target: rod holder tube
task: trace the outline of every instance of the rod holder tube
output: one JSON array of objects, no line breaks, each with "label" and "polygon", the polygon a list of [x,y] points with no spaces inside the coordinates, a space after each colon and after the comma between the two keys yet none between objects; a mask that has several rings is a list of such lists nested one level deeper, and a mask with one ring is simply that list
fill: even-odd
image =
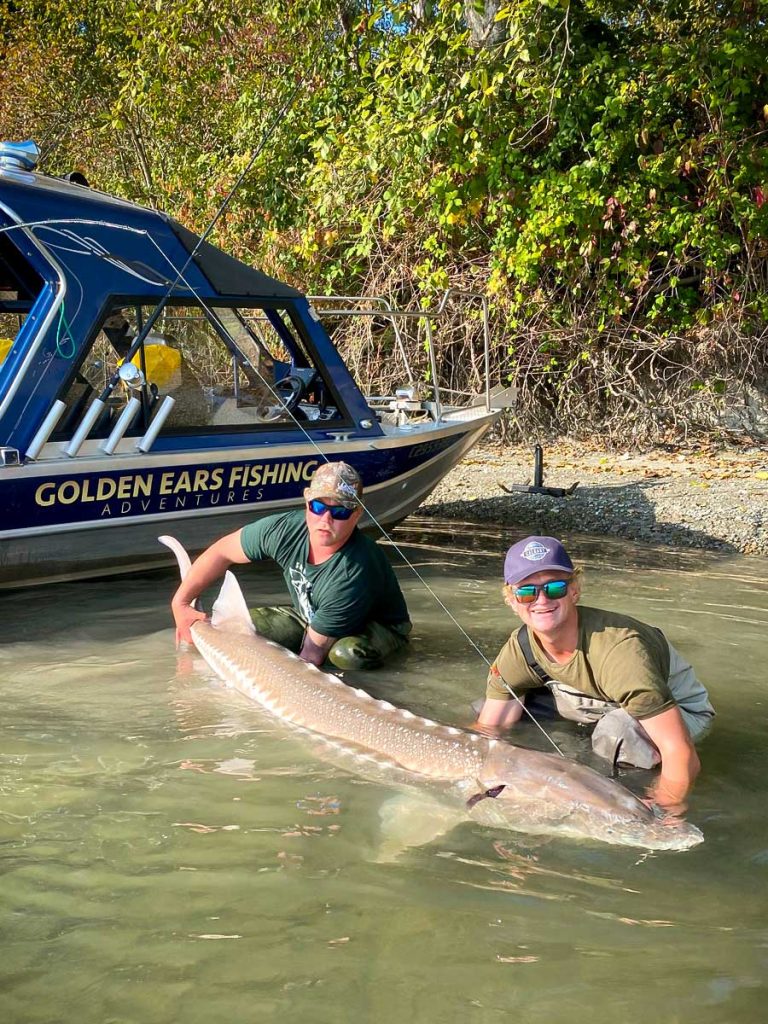
[{"label": "rod holder tube", "polygon": [[112,455],[120,441],[135,419],[141,407],[141,402],[137,397],[132,396],[120,416],[109,436],[99,447],[105,454]]},{"label": "rod holder tube", "polygon": [[81,422],[69,443],[64,449],[66,455],[71,458],[76,456],[89,433],[106,407],[106,403],[99,398],[95,398],[87,410]]},{"label": "rod holder tube", "polygon": [[161,429],[172,410],[175,404],[175,400],[168,394],[164,399],[145,434],[138,442],[136,446],[138,450],[144,453],[150,451]]},{"label": "rod holder tube", "polygon": [[31,442],[29,447],[26,452],[25,457],[30,460],[34,460],[38,457],[39,453],[57,424],[66,408],[66,403],[61,400],[56,400],[52,406],[40,427]]}]

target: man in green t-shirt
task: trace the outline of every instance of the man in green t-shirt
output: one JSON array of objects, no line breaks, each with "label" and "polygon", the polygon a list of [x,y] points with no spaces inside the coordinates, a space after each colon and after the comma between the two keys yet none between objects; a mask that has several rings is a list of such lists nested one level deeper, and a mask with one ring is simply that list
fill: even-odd
[{"label": "man in green t-shirt", "polygon": [[305,660],[319,666],[327,659],[339,669],[376,668],[386,657],[405,646],[411,626],[405,601],[394,573],[382,549],[356,528],[362,513],[362,481],[354,468],[343,462],[327,462],[316,469],[304,494],[306,508],[266,517],[218,540],[199,556],[171,601],[179,641],[191,642],[190,627],[194,621],[207,617],[192,606],[204,589],[221,577],[230,565],[271,558],[282,568],[293,608],[255,608],[251,611],[258,632],[298,653]]},{"label": "man in green t-shirt", "polygon": [[596,724],[592,736],[593,750],[609,760],[647,768],[660,764],[661,772],[649,794],[657,804],[679,814],[701,766],[693,742],[704,735],[715,713],[693,670],[658,629],[625,615],[577,605],[580,595],[579,574],[562,544],[553,537],[527,537],[509,549],[505,561],[505,599],[524,623],[511,636],[489,670],[486,695],[475,726],[500,730],[521,720],[527,695],[546,685],[561,716],[586,724]]}]

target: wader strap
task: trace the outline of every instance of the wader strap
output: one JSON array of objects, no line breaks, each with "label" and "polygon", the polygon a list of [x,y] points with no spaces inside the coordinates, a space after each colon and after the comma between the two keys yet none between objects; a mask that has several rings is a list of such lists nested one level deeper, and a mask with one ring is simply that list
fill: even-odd
[{"label": "wader strap", "polygon": [[552,678],[536,660],[533,653],[528,631],[527,625],[523,625],[518,632],[517,639],[518,643],[528,665],[538,677],[544,686],[553,681]]}]

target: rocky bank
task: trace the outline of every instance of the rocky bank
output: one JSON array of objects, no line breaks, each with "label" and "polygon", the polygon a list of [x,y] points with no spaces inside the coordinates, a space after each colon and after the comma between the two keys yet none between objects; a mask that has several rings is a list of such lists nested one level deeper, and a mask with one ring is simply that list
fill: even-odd
[{"label": "rocky bank", "polygon": [[471,451],[418,510],[420,515],[508,525],[518,531],[554,535],[574,532],[626,538],[631,540],[680,547],[768,555],[768,449],[745,443],[666,445],[639,452],[610,451],[599,446],[561,439],[543,444],[544,486],[567,489],[577,482],[576,490],[563,498],[520,491],[505,492],[504,487],[523,487],[533,482],[534,462],[533,449],[530,445],[487,443]]}]

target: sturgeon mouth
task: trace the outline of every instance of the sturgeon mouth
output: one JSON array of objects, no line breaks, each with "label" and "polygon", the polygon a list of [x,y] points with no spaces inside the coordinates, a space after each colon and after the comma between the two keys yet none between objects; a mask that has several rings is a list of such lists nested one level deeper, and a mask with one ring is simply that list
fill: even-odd
[{"label": "sturgeon mouth", "polygon": [[480,793],[475,794],[466,800],[466,806],[469,811],[480,801],[487,798],[491,798],[496,799],[506,787],[504,783]]}]

